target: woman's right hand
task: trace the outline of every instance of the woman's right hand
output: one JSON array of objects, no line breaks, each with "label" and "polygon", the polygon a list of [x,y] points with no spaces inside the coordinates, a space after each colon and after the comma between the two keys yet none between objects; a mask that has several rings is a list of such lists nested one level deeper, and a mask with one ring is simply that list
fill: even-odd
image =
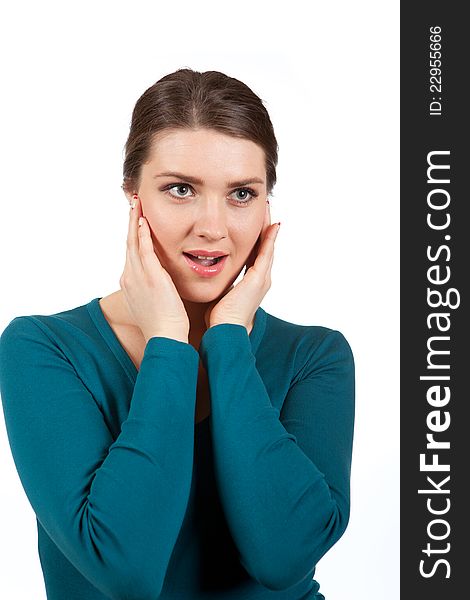
[{"label": "woman's right hand", "polygon": [[137,225],[142,213],[139,197],[134,197],[136,204],[134,209],[130,208],[130,213],[125,267],[119,282],[127,302],[131,314],[144,336],[146,344],[151,337],[160,336],[171,338],[188,343],[190,324],[184,305],[170,275],[162,266],[154,250],[149,226],[144,216],[142,226]]}]

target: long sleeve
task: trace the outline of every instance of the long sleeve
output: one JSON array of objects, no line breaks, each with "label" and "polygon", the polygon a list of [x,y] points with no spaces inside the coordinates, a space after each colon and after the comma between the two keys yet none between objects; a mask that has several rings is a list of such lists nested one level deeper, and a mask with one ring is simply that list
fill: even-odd
[{"label": "long sleeve", "polygon": [[184,518],[190,491],[194,446],[194,415],[199,357],[197,351],[190,345],[166,337],[153,337],[147,343],[133,392],[128,417],[122,424],[120,435],[114,439],[92,394],[64,354],[33,317],[15,317],[3,332],[0,342],[0,388],[7,431],[14,460],[25,492],[39,521],[53,541],[71,563],[98,589],[110,598],[117,600],[155,600],[160,594],[168,564]]},{"label": "long sleeve", "polygon": [[354,416],[354,361],[349,345],[340,332],[325,329],[326,333],[314,349],[300,376],[287,392],[281,411],[272,405],[264,384],[257,370],[247,331],[243,326],[225,323],[207,329],[199,349],[209,378],[215,467],[221,499],[232,536],[240,552],[240,561],[253,578],[271,590],[285,590],[308,576],[319,560],[344,533],[349,519],[350,477]]}]

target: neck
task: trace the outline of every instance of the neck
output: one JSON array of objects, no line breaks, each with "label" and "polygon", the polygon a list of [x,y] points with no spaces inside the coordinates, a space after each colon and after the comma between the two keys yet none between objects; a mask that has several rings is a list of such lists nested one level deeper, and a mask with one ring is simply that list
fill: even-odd
[{"label": "neck", "polygon": [[[187,313],[190,325],[189,339],[191,344],[198,346],[201,339],[208,328],[210,324],[205,322],[205,314],[209,307],[213,308],[221,299],[229,291],[233,288],[233,284],[230,288],[219,297],[209,302],[204,303],[194,302],[182,298],[183,304]],[[116,321],[129,325],[133,324],[133,320],[128,310],[126,301],[123,297],[122,290],[119,290],[110,295],[110,300],[111,298],[121,301],[118,303],[119,309],[115,314]],[[247,329],[249,335],[254,325],[254,318]]]},{"label": "neck", "polygon": [[[182,298],[183,304],[187,313],[190,324],[190,330],[202,336],[209,327],[210,324],[209,319],[211,311],[217,304],[233,287],[233,283],[228,289],[223,291],[219,296],[208,302],[195,302]],[[206,321],[206,312],[208,313],[207,323]]]},{"label": "neck", "polygon": [[182,299],[183,304],[187,313],[190,325],[189,336],[189,343],[198,349],[201,340],[208,327],[205,322],[204,315],[210,303],[197,303]]}]

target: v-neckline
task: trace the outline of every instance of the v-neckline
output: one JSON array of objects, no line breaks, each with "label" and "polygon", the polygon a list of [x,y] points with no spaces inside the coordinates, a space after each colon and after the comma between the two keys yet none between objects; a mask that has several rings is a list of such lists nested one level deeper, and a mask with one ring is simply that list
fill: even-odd
[{"label": "v-neckline", "polygon": [[[96,297],[86,305],[88,312],[99,332],[128,376],[134,386],[138,375],[138,370],[105,316],[103,311],[99,302],[103,297]],[[259,345],[265,330],[266,320],[266,313],[261,306],[256,310],[253,326],[249,336],[253,353],[255,353]],[[194,425],[197,426],[209,420],[211,413]]]}]

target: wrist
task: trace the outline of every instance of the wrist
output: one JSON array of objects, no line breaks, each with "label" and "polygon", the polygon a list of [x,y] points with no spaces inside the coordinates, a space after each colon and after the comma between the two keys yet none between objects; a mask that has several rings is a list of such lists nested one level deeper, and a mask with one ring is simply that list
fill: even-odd
[{"label": "wrist", "polygon": [[161,330],[162,331],[156,331],[149,334],[145,336],[145,343],[146,345],[151,338],[156,337],[163,337],[176,340],[185,343],[189,343],[188,337],[183,334],[177,332],[173,332]]}]

